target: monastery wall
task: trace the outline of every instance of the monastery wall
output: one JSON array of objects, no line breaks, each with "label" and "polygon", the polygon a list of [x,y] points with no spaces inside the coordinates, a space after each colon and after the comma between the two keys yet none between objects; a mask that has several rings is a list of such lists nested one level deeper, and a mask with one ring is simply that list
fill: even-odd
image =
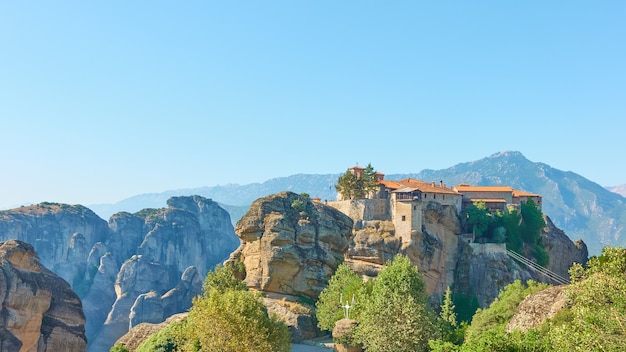
[{"label": "monastery wall", "polygon": [[386,199],[357,199],[353,200],[330,201],[325,204],[338,210],[347,215],[354,220],[362,220],[366,221],[375,220],[389,220],[391,217],[389,206],[389,201]]}]

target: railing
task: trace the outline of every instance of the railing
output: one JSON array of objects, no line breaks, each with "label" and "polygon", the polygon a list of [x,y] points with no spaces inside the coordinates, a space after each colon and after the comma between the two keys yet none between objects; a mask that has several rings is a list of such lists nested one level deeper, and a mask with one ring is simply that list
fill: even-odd
[{"label": "railing", "polygon": [[569,279],[563,277],[534,262],[519,254],[515,252],[507,250],[507,254],[512,258],[538,272],[544,275],[550,279],[554,282],[558,284],[568,284],[570,283]]}]

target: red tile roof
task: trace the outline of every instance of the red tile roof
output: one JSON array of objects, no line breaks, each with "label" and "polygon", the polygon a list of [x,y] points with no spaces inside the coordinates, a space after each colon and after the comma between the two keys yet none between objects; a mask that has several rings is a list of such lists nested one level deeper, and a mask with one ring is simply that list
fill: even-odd
[{"label": "red tile roof", "polygon": [[515,190],[509,186],[471,186],[466,184],[462,184],[454,187],[457,191],[462,192],[512,192]]},{"label": "red tile roof", "polygon": [[422,192],[429,193],[452,194],[460,194],[452,189],[441,185],[437,183],[432,183],[414,179],[408,178],[401,180],[396,181],[388,180],[382,180],[378,182],[393,191],[396,190],[407,187],[416,189]]}]

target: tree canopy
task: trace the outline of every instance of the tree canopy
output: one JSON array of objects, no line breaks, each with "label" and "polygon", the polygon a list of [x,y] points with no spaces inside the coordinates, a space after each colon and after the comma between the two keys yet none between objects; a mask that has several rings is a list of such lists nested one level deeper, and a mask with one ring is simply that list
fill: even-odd
[{"label": "tree canopy", "polygon": [[402,255],[398,255],[393,260],[387,263],[373,282],[371,294],[366,297],[355,334],[356,339],[370,352],[428,351],[428,341],[435,336],[435,314],[428,306],[424,283],[421,275],[415,266],[413,266],[408,258]]},{"label": "tree canopy", "polygon": [[540,325],[524,332],[520,330],[506,332],[505,327],[515,313],[520,302],[526,297],[547,287],[547,285],[529,282],[525,285],[517,281],[505,287],[496,300],[488,308],[477,311],[465,335],[465,340],[460,347],[441,340],[430,341],[434,351],[459,351],[464,352],[487,351],[527,351],[531,352],[566,351],[621,351],[626,345],[626,250],[621,247],[605,247],[601,256],[590,258],[586,267],[575,263],[569,271],[573,282],[564,288],[568,301],[567,306],[561,309],[552,319],[548,319]]},{"label": "tree canopy", "polygon": [[[318,325],[321,329],[331,331],[335,325],[336,322],[345,317],[345,311],[342,306],[347,300],[351,305],[353,296],[356,302],[361,302],[365,294],[365,290],[362,279],[354,273],[346,263],[342,263],[338,267],[334,274],[329,281],[328,285],[320,294],[316,306],[316,316],[318,321]],[[358,320],[359,310],[354,308],[351,313],[350,318]]]},{"label": "tree canopy", "polygon": [[195,299],[186,319],[179,323],[173,323],[158,333],[154,334],[139,346],[138,351],[204,351],[237,352],[242,351],[287,352],[291,349],[290,334],[287,326],[275,317],[269,315],[267,309],[261,301],[259,296],[247,290],[246,285],[235,277],[236,267],[228,265],[217,265],[215,270],[208,273],[203,285],[203,295]]},{"label": "tree canopy", "polygon": [[368,163],[360,177],[352,173],[349,168],[344,174],[338,178],[338,183],[334,188],[342,195],[344,199],[353,199],[364,198],[372,192],[376,191],[378,184],[378,180],[376,175],[376,171],[370,163]]}]

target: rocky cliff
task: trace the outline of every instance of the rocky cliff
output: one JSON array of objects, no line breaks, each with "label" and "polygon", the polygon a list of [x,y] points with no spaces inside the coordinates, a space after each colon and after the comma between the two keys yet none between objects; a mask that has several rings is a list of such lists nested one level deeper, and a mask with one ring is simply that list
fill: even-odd
[{"label": "rocky cliff", "polygon": [[403,254],[409,257],[413,263],[419,267],[424,279],[427,293],[431,295],[437,292],[443,292],[447,287],[452,285],[454,280],[454,272],[459,251],[458,236],[461,232],[459,220],[454,207],[441,205],[435,202],[430,202],[424,212],[424,228],[420,231],[404,237],[396,233],[395,228],[392,222],[379,220],[363,221],[356,219],[353,234],[350,238],[346,259],[353,269],[362,276],[375,277],[384,263],[399,254]]},{"label": "rocky cliff", "polygon": [[[242,243],[230,257],[230,261],[240,260],[245,266],[245,281],[250,288],[265,292],[267,307],[288,322],[297,338],[305,338],[315,334],[314,328],[304,328],[312,324],[304,318],[313,307],[303,303],[303,297],[309,300],[316,298],[339,263],[344,259],[361,276],[375,277],[384,263],[399,254],[407,255],[423,275],[427,291],[435,303],[447,287],[452,287],[455,292],[472,298],[481,307],[487,307],[497,296],[500,290],[517,279],[541,281],[545,279],[542,275],[518,263],[509,257],[504,244],[489,244],[467,243],[467,238],[461,236],[461,225],[455,207],[442,205],[433,201],[426,204],[423,213],[424,225],[421,231],[414,231],[408,236],[399,236],[391,220],[366,220],[359,218],[359,202],[346,202],[341,209],[357,218],[353,219],[337,210],[291,192],[284,192],[259,199],[253,203],[249,211],[238,223],[235,230]],[[567,278],[567,271],[574,262],[586,262],[587,252],[584,243],[572,241],[546,217],[547,226],[541,235],[551,260],[549,269]],[[306,312],[299,315],[295,311]],[[352,210],[345,207],[357,207]]]},{"label": "rocky cliff", "polygon": [[327,285],[328,280],[343,259],[348,246],[348,240],[351,236],[352,220],[337,210],[319,203],[312,202],[307,198],[288,191],[259,199],[252,204],[249,211],[237,224],[235,231],[241,242],[239,248],[230,256],[230,260],[240,260],[245,266],[245,281],[249,288],[263,291],[282,293],[316,299],[319,294]]},{"label": "rocky cliff", "polygon": [[131,327],[144,321],[160,322],[172,314],[184,311],[190,307],[192,298],[200,292],[204,276],[216,263],[224,261],[239,244],[227,212],[211,200],[198,196],[169,198],[167,209],[145,209],[134,214],[122,212],[113,215],[107,223],[85,207],[51,203],[47,203],[0,212],[0,239],[14,238],[32,243],[35,249],[41,249],[42,262],[69,282],[81,298],[87,321],[85,328],[90,351],[108,351],[112,343]]},{"label": "rocky cliff", "polygon": [[239,248],[231,254],[229,261],[241,261],[245,267],[244,279],[248,288],[265,292],[265,302],[270,313],[279,315],[290,327],[294,341],[314,337],[318,331],[313,315],[313,302],[327,285],[330,278],[339,264],[343,261],[352,232],[352,219],[335,209],[291,192],[283,192],[256,200],[251,206],[249,211],[237,224],[235,231],[241,242]]},{"label": "rocky cliff", "polygon": [[33,247],[27,243],[15,240],[0,242],[0,351],[14,352],[19,351],[86,351],[87,341],[85,335],[85,320],[80,299],[72,290],[67,282],[43,266]]}]

